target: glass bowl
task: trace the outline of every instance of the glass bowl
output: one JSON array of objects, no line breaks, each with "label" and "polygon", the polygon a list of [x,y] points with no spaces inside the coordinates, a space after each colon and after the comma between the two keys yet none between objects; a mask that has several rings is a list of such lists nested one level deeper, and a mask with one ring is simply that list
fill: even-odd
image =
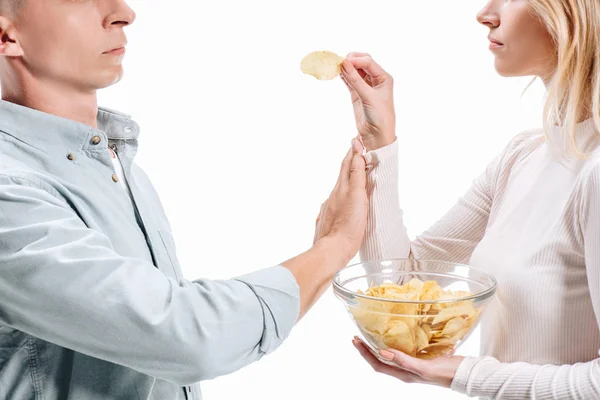
[{"label": "glass bowl", "polygon": [[378,356],[378,350],[393,348],[417,358],[429,359],[445,355],[453,355],[458,347],[468,338],[478,324],[482,313],[495,292],[497,283],[491,275],[480,269],[466,265],[440,261],[404,259],[363,262],[346,267],[336,274],[333,281],[333,292],[342,301],[359,330],[360,335],[373,353],[383,362],[390,363]]}]

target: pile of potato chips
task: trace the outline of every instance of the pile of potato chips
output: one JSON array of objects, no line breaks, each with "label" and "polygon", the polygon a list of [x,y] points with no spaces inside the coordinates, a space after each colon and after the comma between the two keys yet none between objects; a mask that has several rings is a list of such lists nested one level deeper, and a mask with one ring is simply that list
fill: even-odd
[{"label": "pile of potato chips", "polygon": [[[453,353],[454,347],[470,330],[477,321],[480,311],[474,307],[472,300],[434,303],[398,303],[358,298],[358,306],[350,307],[350,311],[363,334],[379,349],[393,348],[415,357],[427,359]],[[424,281],[414,278],[405,284],[386,283],[368,289],[365,294],[360,289],[357,293],[379,298],[410,301],[429,301],[450,300],[470,296],[471,293],[463,291],[446,291],[439,286],[436,281]]]}]

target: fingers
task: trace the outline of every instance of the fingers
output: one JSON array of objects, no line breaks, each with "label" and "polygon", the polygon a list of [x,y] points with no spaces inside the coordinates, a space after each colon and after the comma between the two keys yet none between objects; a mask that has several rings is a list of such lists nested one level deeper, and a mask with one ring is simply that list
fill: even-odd
[{"label": "fingers", "polygon": [[401,352],[394,349],[388,349],[380,352],[380,355],[386,359],[390,360],[392,362],[396,365],[405,370],[417,375],[423,376],[426,361],[413,357]]},{"label": "fingers", "polygon": [[366,189],[366,163],[364,158],[362,154],[363,150],[363,147],[359,141],[353,138],[353,155],[350,168],[349,175],[349,182],[350,188],[359,188]]},{"label": "fingers", "polygon": [[350,59],[345,59],[342,64],[342,76],[344,80],[347,84],[350,89],[354,90],[363,101],[368,101],[372,95],[373,90],[360,74],[349,60]]},{"label": "fingers", "polygon": [[346,155],[341,165],[340,173],[335,187],[334,192],[339,186],[346,187],[349,183],[349,178],[353,155],[353,149],[351,148]]},{"label": "fingers", "polygon": [[342,80],[352,96],[354,98],[355,96],[358,97],[358,95],[354,89],[349,85],[346,79],[342,73],[340,76],[341,80]]},{"label": "fingers", "polygon": [[356,70],[360,71],[364,71],[375,81],[379,81],[387,79],[389,75],[386,71],[369,56],[361,56],[359,57],[349,57],[347,60],[353,65]]},{"label": "fingers", "polygon": [[373,354],[361,340],[354,339],[353,342],[354,345],[361,355],[369,364],[375,371],[381,373],[395,377],[405,382],[410,383],[418,381],[415,376],[409,372],[399,369],[383,363],[376,358]]},{"label": "fingers", "polygon": [[360,143],[361,147],[361,151],[364,156],[367,152],[366,146],[365,145],[360,134],[358,134],[356,138],[356,140]]},{"label": "fingers", "polygon": [[364,149],[364,148],[360,141],[356,139],[352,139],[352,146],[343,161],[336,187],[347,188],[366,188],[366,163],[362,154]]}]

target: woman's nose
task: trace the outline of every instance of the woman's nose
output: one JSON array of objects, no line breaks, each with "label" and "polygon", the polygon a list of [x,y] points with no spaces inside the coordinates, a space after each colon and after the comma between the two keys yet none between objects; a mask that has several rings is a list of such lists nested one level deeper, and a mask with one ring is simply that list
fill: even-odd
[{"label": "woman's nose", "polygon": [[495,4],[496,0],[490,0],[486,6],[477,14],[477,21],[481,24],[486,26],[490,28],[498,27],[500,23],[500,19],[498,11],[496,9]]}]

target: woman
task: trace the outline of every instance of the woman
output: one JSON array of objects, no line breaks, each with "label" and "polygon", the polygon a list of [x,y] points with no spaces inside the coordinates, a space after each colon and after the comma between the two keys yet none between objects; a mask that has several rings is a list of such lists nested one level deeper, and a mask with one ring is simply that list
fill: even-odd
[{"label": "woman", "polygon": [[544,129],[517,135],[475,181],[470,189],[444,217],[414,241],[408,239],[398,204],[397,151],[391,77],[366,54],[350,53],[343,67],[342,77],[350,90],[359,133],[368,151],[366,156],[369,167],[368,184],[372,192],[367,236],[361,250],[361,259],[414,258],[446,260],[483,267],[497,278],[499,289],[482,322],[482,357],[443,357],[429,361],[417,359],[393,350],[381,351],[381,356],[394,362],[400,368],[393,368],[379,362],[356,337],[353,344],[375,370],[405,381],[440,385],[468,395],[504,399],[600,399],[600,367],[598,363],[600,307],[600,35],[600,0],[491,0],[477,16],[478,21],[490,29],[490,48],[494,55],[496,71],[503,76],[533,75],[542,79],[547,89]]}]

